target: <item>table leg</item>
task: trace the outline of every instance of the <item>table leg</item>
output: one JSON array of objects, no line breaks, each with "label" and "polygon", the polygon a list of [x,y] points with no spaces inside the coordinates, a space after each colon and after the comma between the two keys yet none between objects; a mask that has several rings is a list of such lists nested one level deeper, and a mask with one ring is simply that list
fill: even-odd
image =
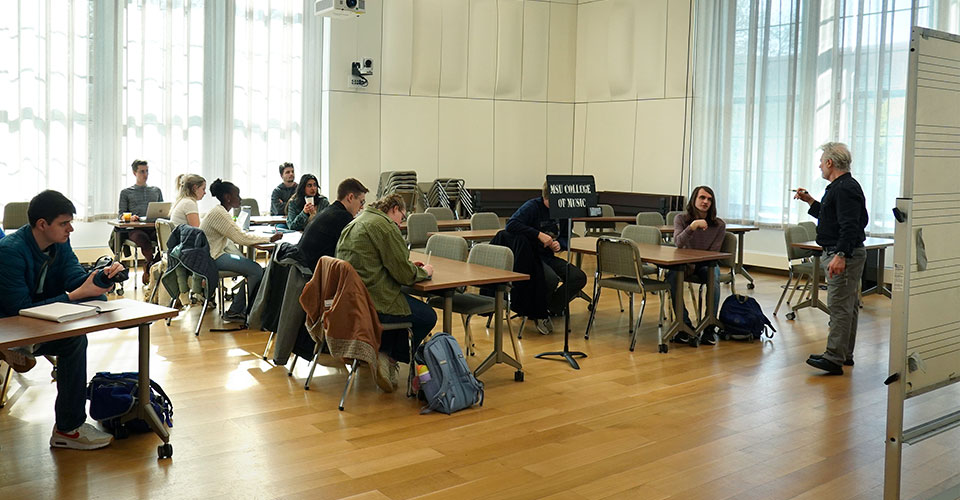
[{"label": "table leg", "polygon": [[786,316],[790,320],[795,319],[795,313],[802,308],[811,307],[818,308],[829,315],[829,307],[819,299],[819,282],[821,270],[821,254],[815,253],[813,257],[813,273],[811,279],[811,293],[809,299],[795,305],[792,309],[791,313]]},{"label": "table leg", "polygon": [[715,310],[713,297],[717,292],[716,276],[712,265],[708,272],[707,289],[707,296],[705,300],[707,301],[706,312],[701,322],[696,329],[696,336],[700,337],[706,328],[714,326],[722,330],[723,326],[717,317],[717,311]]},{"label": "table leg", "polygon": [[878,248],[878,264],[876,270],[875,279],[876,285],[866,290],[862,291],[861,296],[866,296],[872,294],[881,294],[887,296],[888,298],[892,298],[891,291],[885,286],[884,280],[885,247]]},{"label": "table leg", "polygon": [[130,413],[122,420],[126,421],[138,418],[143,419],[165,444],[160,447],[169,446],[169,431],[154,410],[150,401],[150,386],[149,363],[151,346],[150,341],[150,323],[139,324],[139,351],[138,384],[138,404],[137,411]]},{"label": "table leg", "polygon": [[494,332],[494,350],[474,371],[474,376],[479,376],[485,371],[495,364],[500,363],[505,363],[517,369],[515,376],[515,380],[519,381],[523,380],[522,364],[503,351],[503,329],[504,293],[505,287],[502,285],[497,285],[495,293]]},{"label": "table leg", "polygon": [[738,246],[736,264],[736,273],[741,275],[748,280],[747,289],[754,289],[754,279],[744,268],[744,246],[745,232],[737,232]]},{"label": "table leg", "polygon": [[697,335],[683,321],[685,306],[682,292],[685,278],[685,266],[678,266],[674,269],[677,274],[677,282],[680,284],[677,290],[671,291],[673,299],[674,319],[674,323],[671,325],[666,334],[660,337],[659,352],[664,353],[669,352],[665,341],[671,339],[681,332],[693,336]]}]

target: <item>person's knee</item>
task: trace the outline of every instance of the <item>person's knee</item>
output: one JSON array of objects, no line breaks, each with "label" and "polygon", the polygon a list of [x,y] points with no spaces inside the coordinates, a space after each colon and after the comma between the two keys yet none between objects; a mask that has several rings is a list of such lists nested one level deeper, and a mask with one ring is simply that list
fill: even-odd
[{"label": "person's knee", "polygon": [[586,285],[587,281],[587,276],[581,269],[571,265],[570,274],[570,280],[571,286],[578,290],[580,290]]}]

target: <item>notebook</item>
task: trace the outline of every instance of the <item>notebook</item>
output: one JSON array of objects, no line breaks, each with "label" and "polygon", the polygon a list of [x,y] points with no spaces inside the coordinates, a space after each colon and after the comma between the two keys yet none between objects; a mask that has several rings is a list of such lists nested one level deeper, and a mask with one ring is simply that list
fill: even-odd
[{"label": "notebook", "polygon": [[65,302],[57,302],[19,310],[19,315],[58,322],[64,322],[94,316],[101,312],[107,312],[117,310],[125,307],[134,301],[126,299],[111,301],[90,301],[78,304]]}]

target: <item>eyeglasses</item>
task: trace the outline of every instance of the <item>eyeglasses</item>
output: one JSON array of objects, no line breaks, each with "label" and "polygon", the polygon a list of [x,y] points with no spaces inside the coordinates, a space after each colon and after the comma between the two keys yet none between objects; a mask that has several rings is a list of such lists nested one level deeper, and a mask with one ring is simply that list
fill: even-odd
[{"label": "eyeglasses", "polygon": [[406,222],[407,218],[407,212],[405,211],[400,212],[402,213],[401,223]]}]

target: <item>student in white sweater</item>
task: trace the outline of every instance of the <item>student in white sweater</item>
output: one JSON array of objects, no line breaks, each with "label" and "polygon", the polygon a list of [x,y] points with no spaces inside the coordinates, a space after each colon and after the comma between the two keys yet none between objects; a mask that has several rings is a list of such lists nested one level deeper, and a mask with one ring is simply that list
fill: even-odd
[{"label": "student in white sweater", "polygon": [[187,224],[194,227],[200,227],[200,219],[197,202],[203,198],[206,192],[206,181],[202,176],[195,174],[182,174],[177,177],[176,183],[179,193],[175,204],[171,212],[171,222],[176,226]]},{"label": "student in white sweater", "polygon": [[224,316],[224,320],[246,322],[246,308],[249,297],[251,304],[263,274],[263,269],[259,264],[241,255],[240,251],[234,243],[246,246],[275,241],[281,238],[282,233],[276,233],[269,237],[244,232],[234,221],[229,211],[240,207],[240,192],[238,187],[231,183],[217,179],[210,185],[210,192],[221,202],[203,216],[200,227],[207,237],[211,254],[219,270],[239,273],[246,278],[246,289],[235,297],[230,308]]}]

